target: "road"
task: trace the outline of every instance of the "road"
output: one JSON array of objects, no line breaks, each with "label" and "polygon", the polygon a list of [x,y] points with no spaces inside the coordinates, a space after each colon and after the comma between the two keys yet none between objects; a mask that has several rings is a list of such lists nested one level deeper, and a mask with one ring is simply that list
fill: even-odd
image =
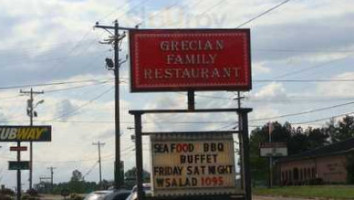
[{"label": "road", "polygon": [[312,199],[297,198],[287,197],[276,197],[260,196],[254,196],[253,195],[252,200],[317,200],[312,198]]},{"label": "road", "polygon": [[[300,198],[280,197],[274,197],[258,196],[254,196],[253,195],[252,200],[315,200],[313,199],[306,199]],[[41,200],[63,200],[64,198],[58,195],[57,196],[53,195],[43,195],[41,198]]]}]

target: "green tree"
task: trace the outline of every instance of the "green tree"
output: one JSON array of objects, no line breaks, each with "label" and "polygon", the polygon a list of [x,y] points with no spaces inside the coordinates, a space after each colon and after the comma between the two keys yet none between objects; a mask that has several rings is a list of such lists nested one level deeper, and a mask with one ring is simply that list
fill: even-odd
[{"label": "green tree", "polygon": [[83,178],[82,173],[78,170],[74,170],[72,173],[71,181],[73,182],[77,181],[81,181]]},{"label": "green tree", "polygon": [[[136,177],[137,169],[138,168],[134,167],[130,169],[124,173],[125,178],[129,180],[136,180]],[[149,181],[150,179],[150,173],[147,171],[143,170],[143,178],[145,181]]]},{"label": "green tree", "polygon": [[332,142],[337,142],[341,141],[354,137],[354,118],[353,116],[349,116],[347,115],[339,121],[335,127],[335,131],[333,132],[331,132],[331,138]]},{"label": "green tree", "polygon": [[326,132],[324,128],[318,128],[314,129],[310,128],[306,131],[308,142],[308,149],[312,149],[316,148],[329,144],[329,136]]},{"label": "green tree", "polygon": [[68,182],[68,187],[69,187],[72,193],[84,193],[85,191],[85,183],[83,179],[82,174],[79,170],[75,170],[72,172],[72,176],[69,183]]}]

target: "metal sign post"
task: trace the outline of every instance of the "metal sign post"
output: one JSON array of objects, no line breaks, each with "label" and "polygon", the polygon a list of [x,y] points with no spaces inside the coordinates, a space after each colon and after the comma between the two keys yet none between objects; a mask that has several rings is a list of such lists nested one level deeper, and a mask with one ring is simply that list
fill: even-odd
[{"label": "metal sign post", "polygon": [[17,161],[9,161],[9,170],[17,170],[17,190],[16,199],[19,200],[21,199],[21,170],[26,170],[31,169],[32,166],[30,162],[26,161],[21,161],[21,151],[26,151],[28,147],[21,146],[21,142],[51,142],[51,126],[0,126],[1,137],[0,142],[17,142],[17,146],[10,147],[10,151],[17,151]]},{"label": "metal sign post", "polygon": [[[216,195],[198,195],[188,196],[189,199],[207,199],[210,197],[217,199],[222,197],[222,199],[236,199],[232,197],[237,195],[237,199],[251,200],[251,178],[249,160],[249,148],[248,125],[248,121],[247,114],[253,109],[247,108],[240,109],[208,109],[186,110],[132,110],[128,112],[134,116],[135,122],[135,139],[136,157],[137,179],[137,188],[138,200],[142,200],[145,199],[143,189],[143,165],[142,142],[142,136],[149,136],[159,134],[163,135],[169,134],[165,132],[142,132],[142,123],[141,118],[143,114],[152,114],[175,113],[196,113],[227,112],[236,112],[240,117],[242,121],[242,127],[239,128],[239,130],[225,131],[215,131],[193,132],[173,132],[173,134],[185,134],[189,135],[208,134],[213,135],[228,134],[232,134],[237,133],[242,135],[243,152],[240,156],[243,163],[242,175],[243,179],[242,181],[245,183],[243,191],[237,194],[231,195],[222,194]],[[159,199],[159,197],[153,197],[150,199]],[[212,190],[212,187],[207,189]]]},{"label": "metal sign post", "polygon": [[[16,194],[17,200],[19,200],[21,199],[21,171],[19,168],[17,171],[17,196]],[[17,162],[20,162],[21,160],[21,151],[17,151]],[[17,143],[17,147],[20,148],[21,144],[21,143],[19,140]]]}]

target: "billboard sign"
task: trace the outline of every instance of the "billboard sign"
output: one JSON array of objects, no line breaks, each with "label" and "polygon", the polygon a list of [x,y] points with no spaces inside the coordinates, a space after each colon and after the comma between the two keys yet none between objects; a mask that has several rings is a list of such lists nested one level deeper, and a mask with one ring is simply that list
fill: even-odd
[{"label": "billboard sign", "polygon": [[288,154],[287,144],[282,142],[263,142],[265,143],[260,143],[260,156],[263,157],[280,157],[287,156]]},{"label": "billboard sign", "polygon": [[30,166],[29,168],[29,161],[9,161],[9,170],[29,170]]},{"label": "billboard sign", "polygon": [[151,135],[152,163],[152,183],[154,196],[163,196],[170,195],[174,196],[183,195],[201,195],[224,194],[236,193],[236,180],[234,158],[234,150],[232,134],[204,134],[192,135],[177,133],[170,133],[168,134],[161,134]]},{"label": "billboard sign", "polygon": [[31,141],[38,142],[47,141],[51,141],[51,126],[0,126],[0,142],[4,142]]},{"label": "billboard sign", "polygon": [[251,70],[250,47],[250,29],[170,29],[138,30],[129,30],[131,65],[131,88],[132,92],[173,91],[200,90],[239,90],[246,91],[251,89]]}]

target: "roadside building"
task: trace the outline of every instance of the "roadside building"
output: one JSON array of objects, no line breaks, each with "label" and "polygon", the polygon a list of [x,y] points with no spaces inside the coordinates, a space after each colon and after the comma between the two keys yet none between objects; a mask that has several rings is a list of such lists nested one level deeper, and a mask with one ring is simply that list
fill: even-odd
[{"label": "roadside building", "polygon": [[353,159],[354,151],[354,138],[353,138],[340,142],[328,145],[298,154],[282,158],[276,161],[277,181],[282,185],[299,185],[304,184],[335,183],[339,183],[343,184],[351,182],[352,173],[354,173],[353,165],[354,161]]}]

